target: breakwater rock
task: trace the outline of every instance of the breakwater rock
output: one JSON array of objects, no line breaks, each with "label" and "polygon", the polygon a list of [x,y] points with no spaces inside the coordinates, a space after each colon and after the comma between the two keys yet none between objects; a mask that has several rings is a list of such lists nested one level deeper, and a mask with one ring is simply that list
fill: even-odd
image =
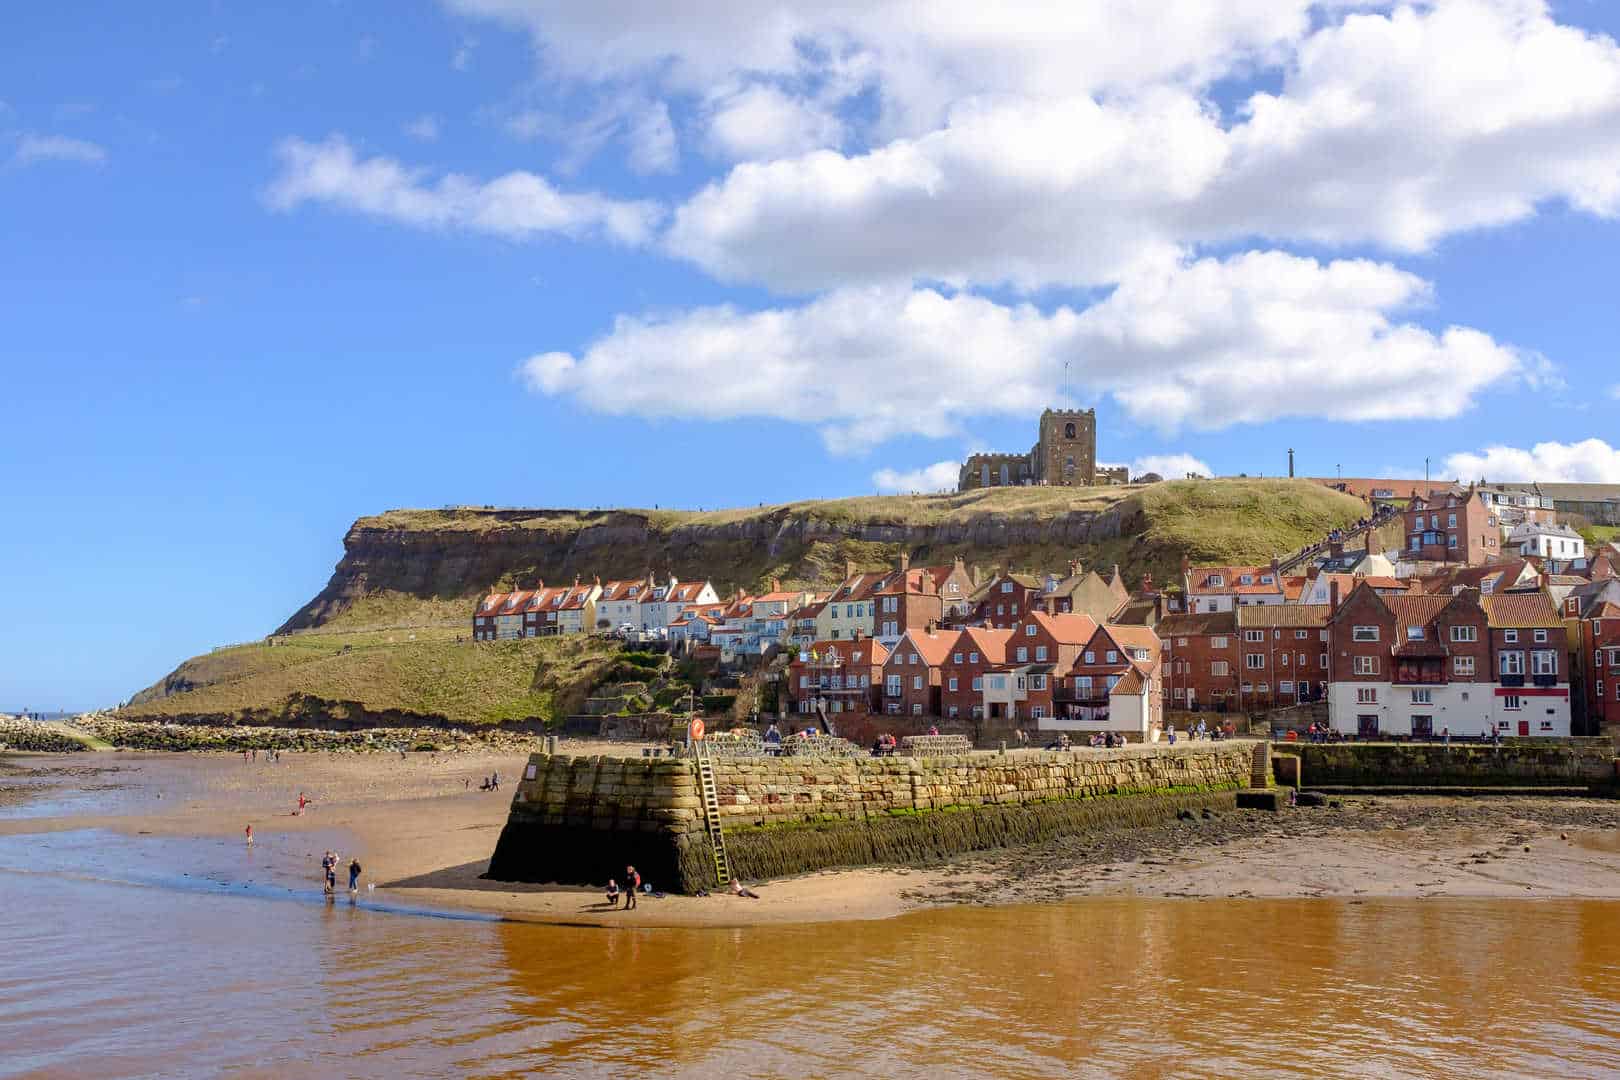
[{"label": "breakwater rock", "polygon": [[298,752],[391,752],[417,750],[521,753],[538,749],[544,742],[538,737],[502,731],[476,733],[439,727],[379,728],[343,731],[263,726],[159,723],[121,720],[107,715],[82,718],[82,728],[118,748],[177,752],[206,751],[278,750]]},{"label": "breakwater rock", "polygon": [[[1078,831],[1149,822],[1208,805],[1231,807],[1234,791],[1250,782],[1254,743],[1233,742],[1174,747],[1138,747],[1112,751],[981,753],[939,758],[835,759],[771,758],[717,760],[713,763],[719,811],[733,867],[742,878],[779,876],[829,867],[885,863],[922,864],[970,850],[1040,841]],[[694,765],[690,761],[535,754],[526,766],[488,872],[496,880],[598,884],[629,862],[663,887],[684,891],[715,887],[715,876]]]},{"label": "breakwater rock", "polygon": [[0,748],[21,751],[56,753],[78,752],[88,749],[83,743],[51,725],[13,717],[0,717]]}]

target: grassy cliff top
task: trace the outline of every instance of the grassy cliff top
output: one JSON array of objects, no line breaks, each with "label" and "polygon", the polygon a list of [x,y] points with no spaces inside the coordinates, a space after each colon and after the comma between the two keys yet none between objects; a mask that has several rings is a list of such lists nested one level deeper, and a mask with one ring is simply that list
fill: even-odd
[{"label": "grassy cliff top", "polygon": [[827,500],[814,500],[710,510],[615,508],[596,510],[484,507],[468,506],[432,510],[397,509],[357,519],[355,528],[419,531],[479,531],[506,528],[530,528],[545,531],[570,530],[599,522],[616,514],[645,519],[650,526],[663,530],[686,526],[720,526],[787,515],[809,515],[828,522],[875,522],[926,527],[966,520],[981,514],[1054,514],[1108,509],[1149,488],[1130,486],[1089,488],[1028,487],[987,489],[956,494],[869,496]]}]

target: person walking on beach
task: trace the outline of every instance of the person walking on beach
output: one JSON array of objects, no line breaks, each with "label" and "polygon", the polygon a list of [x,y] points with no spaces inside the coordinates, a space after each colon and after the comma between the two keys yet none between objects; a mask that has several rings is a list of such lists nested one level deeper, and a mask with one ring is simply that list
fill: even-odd
[{"label": "person walking on beach", "polygon": [[302,815],[308,803],[304,793],[300,791],[297,804],[297,809],[294,816]]},{"label": "person walking on beach", "polygon": [[246,841],[247,846],[251,847],[254,841],[252,824],[248,824],[245,829]]},{"label": "person walking on beach", "polygon": [[363,869],[356,858],[351,860],[349,867],[349,892],[353,894],[357,893],[358,881]]},{"label": "person walking on beach", "polygon": [[637,907],[637,899],[642,879],[633,866],[627,866],[626,871],[627,882],[626,887],[626,897],[625,910],[630,910]]}]

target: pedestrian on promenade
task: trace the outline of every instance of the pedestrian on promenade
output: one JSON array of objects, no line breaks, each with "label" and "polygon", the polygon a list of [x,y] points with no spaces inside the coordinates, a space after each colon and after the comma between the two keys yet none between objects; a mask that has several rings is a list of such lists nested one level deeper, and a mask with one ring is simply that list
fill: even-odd
[{"label": "pedestrian on promenade", "polygon": [[637,900],[642,878],[632,865],[626,867],[626,897],[625,910],[630,910],[637,907]]},{"label": "pedestrian on promenade", "polygon": [[352,895],[357,892],[358,881],[363,869],[356,858],[351,860],[349,867],[349,890]]}]

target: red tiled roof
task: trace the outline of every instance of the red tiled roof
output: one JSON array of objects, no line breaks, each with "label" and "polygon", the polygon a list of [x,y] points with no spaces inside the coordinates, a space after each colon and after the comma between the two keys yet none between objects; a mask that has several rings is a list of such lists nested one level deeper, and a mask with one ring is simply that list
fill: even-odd
[{"label": "red tiled roof", "polygon": [[938,631],[931,633],[914,628],[906,632],[895,646],[894,653],[902,652],[908,643],[929,667],[936,667],[945,661],[959,635],[956,631]]},{"label": "red tiled roof", "polygon": [[1236,610],[1236,626],[1241,628],[1325,628],[1333,610],[1331,605],[1272,604],[1239,606]]},{"label": "red tiled roof", "polygon": [[838,654],[848,662],[854,664],[867,664],[880,666],[885,663],[890,654],[888,649],[880,642],[872,638],[863,637],[859,639],[836,639],[822,640],[800,647],[799,651],[805,653],[814,652],[824,659],[830,650],[837,650]]},{"label": "red tiled roof", "polygon": [[1026,617],[1034,620],[1051,634],[1059,644],[1084,645],[1096,633],[1097,623],[1089,616],[1077,613],[1048,614],[1040,611],[1029,612]]},{"label": "red tiled roof", "polygon": [[1611,601],[1605,601],[1595,609],[1588,613],[1587,617],[1604,619],[1615,618],[1620,618],[1620,606]]},{"label": "red tiled roof", "polygon": [[[1208,613],[1181,613],[1168,615],[1161,619],[1155,629],[1161,638],[1197,636],[1230,636],[1236,632],[1236,611]],[[1257,610],[1274,605],[1245,606],[1237,610]]]},{"label": "red tiled roof", "polygon": [[981,627],[971,627],[962,629],[952,650],[965,652],[978,651],[986,664],[1000,664],[1005,662],[1007,646],[1012,635],[1011,629],[997,629]]},{"label": "red tiled roof", "polygon": [[[1259,567],[1238,566],[1234,567],[1193,567],[1188,574],[1188,588],[1191,593],[1237,594],[1282,593],[1282,588],[1269,566]],[[1223,579],[1223,585],[1211,585],[1208,580],[1211,575],[1220,575]],[[1244,574],[1252,578],[1251,585],[1240,584]],[[1270,576],[1274,579],[1269,583],[1261,583],[1261,576]]]},{"label": "red tiled roof", "polygon": [[1482,596],[1480,602],[1487,615],[1490,628],[1560,628],[1562,623],[1547,596],[1538,592]]}]

